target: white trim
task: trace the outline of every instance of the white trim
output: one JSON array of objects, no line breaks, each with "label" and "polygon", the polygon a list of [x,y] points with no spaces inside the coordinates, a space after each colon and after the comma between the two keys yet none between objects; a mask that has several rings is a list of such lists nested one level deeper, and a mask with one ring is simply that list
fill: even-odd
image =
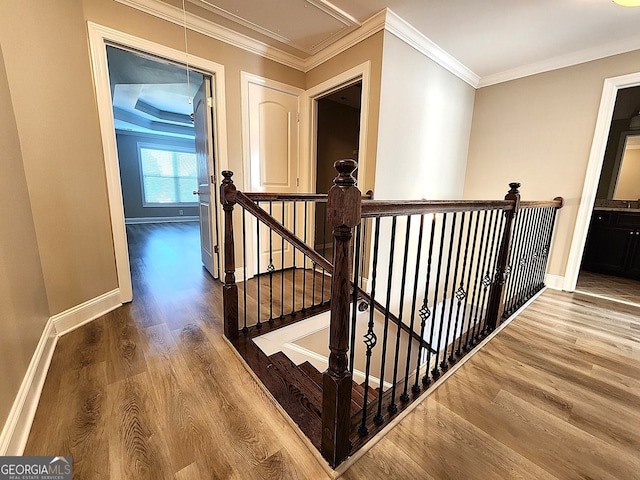
[{"label": "white trim", "polygon": [[637,50],[640,43],[640,37],[636,37],[632,39],[627,39],[618,42],[614,42],[560,56],[497,73],[482,77],[477,87],[479,88],[509,81],[537,74],[568,67],[611,56]]},{"label": "white trim", "polygon": [[616,97],[619,89],[631,87],[640,85],[640,72],[605,79],[597,120],[582,193],[575,227],[572,240],[562,289],[566,291],[575,291],[587,235],[598,186],[600,176],[604,159],[604,154],[611,124]]},{"label": "white trim", "polygon": [[386,13],[385,29],[435,62],[471,86],[477,88],[480,82],[480,77],[440,47],[410,24],[396,14],[391,10],[387,8]]},{"label": "white trim", "polygon": [[109,312],[122,305],[118,289],[113,290],[49,318],[44,328],[37,346],[32,357],[11,410],[0,435],[0,456],[8,455],[17,456],[22,455],[31,429],[47,374],[53,355],[59,337]]},{"label": "white trim", "polygon": [[360,81],[362,82],[360,117],[358,176],[360,189],[363,190],[366,177],[367,155],[367,143],[369,124],[370,80],[371,61],[366,61],[319,84],[309,89],[305,92],[302,104],[303,108],[302,116],[306,123],[302,141],[303,145],[307,145],[307,149],[303,154],[301,165],[309,171],[300,170],[300,176],[305,180],[309,190],[315,191],[317,163],[317,100],[335,91]]},{"label": "white trim", "polygon": [[40,397],[58,338],[52,318],[50,318],[46,324],[26,372],[19,390],[4,426],[0,435],[0,456],[21,456],[24,450],[37,408]]},{"label": "white trim", "polygon": [[115,289],[51,317],[52,322],[58,335],[61,336],[97,318],[106,314],[122,305],[120,298],[120,293],[118,289]]},{"label": "white trim", "polygon": [[[187,26],[191,30],[266,58],[302,71],[305,62],[299,57],[267,44],[187,12],[186,14]],[[114,0],[120,3],[182,27],[184,26],[184,16],[181,9],[158,0]]]},{"label": "white trim", "polygon": [[557,275],[547,273],[545,276],[545,283],[548,288],[555,290],[562,290],[564,285],[565,277]]},{"label": "white trim", "polygon": [[[115,256],[119,290],[122,304],[131,301],[133,297],[124,214],[118,157],[105,44],[114,43],[184,64],[186,53],[88,21],[88,27],[92,64],[102,141]],[[214,113],[214,134],[216,138],[214,145],[218,171],[214,172],[217,178],[221,178],[221,171],[228,169],[226,115],[225,71],[223,65],[202,58],[189,55],[188,62],[190,66],[213,78]],[[222,211],[218,215],[218,227],[222,232]]]},{"label": "white trim", "polygon": [[334,57],[359,43],[385,28],[385,22],[386,12],[383,10],[365,21],[360,27],[306,59],[302,70],[306,73]]},{"label": "white trim", "polygon": [[162,217],[145,217],[125,218],[125,225],[145,224],[156,223],[168,223],[191,222],[199,222],[199,216],[174,216],[166,217]]}]

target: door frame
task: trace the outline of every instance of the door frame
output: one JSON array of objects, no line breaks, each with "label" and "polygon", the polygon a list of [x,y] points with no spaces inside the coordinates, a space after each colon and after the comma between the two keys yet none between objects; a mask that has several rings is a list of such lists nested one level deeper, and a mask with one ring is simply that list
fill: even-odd
[{"label": "door frame", "polygon": [[618,76],[605,79],[588,164],[575,227],[571,245],[562,289],[566,291],[575,291],[584,250],[592,212],[594,205],[608,137],[611,126],[613,113],[618,90],[631,87],[640,86],[640,72]]},{"label": "door frame", "polygon": [[[317,158],[317,128],[318,100],[337,91],[362,81],[361,99],[358,168],[358,186],[364,193],[366,180],[367,164],[367,142],[369,126],[369,106],[371,61],[366,61],[311,88],[306,91],[302,115],[308,125],[305,131],[306,136],[303,140],[303,144],[307,145],[308,149],[303,157],[301,176],[306,180],[307,188],[314,192],[316,188]],[[374,187],[370,184],[369,188]]]},{"label": "door frame", "polygon": [[[226,118],[225,74],[223,65],[159,44],[91,22],[87,22],[92,65],[102,142],[110,214],[120,300],[123,304],[132,301],[133,297],[131,274],[123,206],[121,181],[111,97],[108,66],[106,52],[106,45],[112,45],[147,54],[186,66],[188,60],[189,67],[213,78],[214,114],[213,134],[215,138],[213,154],[217,157],[217,169],[214,173],[217,178],[221,178],[221,171],[228,169]],[[218,219],[222,218],[222,212],[219,211]]]},{"label": "door frame", "polygon": [[[305,120],[302,112],[305,91],[300,88],[244,71],[241,71],[241,112],[243,156],[243,191],[252,192],[252,186],[250,148],[250,103],[249,94],[250,84],[254,84],[280,91],[298,97],[298,156],[297,174],[299,181],[297,192],[305,191],[306,187],[301,171],[305,162],[304,155],[305,150],[304,143]],[[249,226],[249,232],[245,239],[247,252],[246,271],[249,278],[245,279],[245,270],[243,266],[237,266],[235,276],[237,281],[243,281],[253,277],[257,271],[256,256],[256,234],[254,226]]]}]

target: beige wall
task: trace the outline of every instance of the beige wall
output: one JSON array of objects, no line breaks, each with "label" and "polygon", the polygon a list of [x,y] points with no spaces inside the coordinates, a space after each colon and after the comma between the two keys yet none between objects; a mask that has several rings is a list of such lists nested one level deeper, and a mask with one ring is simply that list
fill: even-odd
[{"label": "beige wall", "polygon": [[4,425],[48,317],[47,301],[31,207],[14,113],[9,90],[2,48],[0,46],[0,163],[2,170],[0,177],[0,216],[3,220],[0,230],[0,332],[0,376],[2,383],[0,390],[0,425]]},{"label": "beige wall", "polygon": [[625,152],[614,198],[618,199],[635,200],[640,199],[640,149],[627,149]]},{"label": "beige wall", "polygon": [[440,199],[460,198],[462,194],[475,92],[474,88],[458,78],[392,34],[385,31],[382,72],[377,166],[374,192],[377,199]]},{"label": "beige wall", "polygon": [[466,198],[501,198],[506,192],[510,181],[520,181],[523,185],[521,190],[523,199],[551,199],[557,196],[564,196],[566,204],[559,216],[549,269],[550,274],[564,275],[576,221],[604,80],[606,78],[640,71],[640,50],[479,89],[476,94],[464,193]]},{"label": "beige wall", "polygon": [[[379,32],[366,39],[308,72],[306,76],[306,89],[310,89],[329,79],[365,62],[370,61],[370,77],[368,115],[368,130],[366,138],[366,157],[360,156],[360,162],[366,162],[366,179],[359,178],[358,186],[363,193],[373,188],[377,154],[377,142],[380,96],[380,86],[382,63],[382,50],[384,34]],[[361,153],[364,147],[360,146]]]},{"label": "beige wall", "polygon": [[32,207],[34,223],[39,246],[50,314],[55,314],[116,288],[116,276],[107,201],[100,135],[86,40],[86,31],[80,0],[63,0],[54,2],[27,0],[18,2],[4,2],[0,25],[0,33]]}]

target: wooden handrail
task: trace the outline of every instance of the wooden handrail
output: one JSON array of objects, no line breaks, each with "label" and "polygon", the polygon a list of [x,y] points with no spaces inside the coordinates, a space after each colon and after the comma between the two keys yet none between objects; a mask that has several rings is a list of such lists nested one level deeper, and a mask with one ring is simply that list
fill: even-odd
[{"label": "wooden handrail", "polygon": [[[312,201],[316,203],[326,203],[328,198],[328,194],[308,193],[297,193],[293,194],[285,193],[257,192],[245,192],[245,196],[255,202],[262,201]],[[362,195],[362,199],[371,199],[374,193],[370,191]]]},{"label": "wooden handrail", "polygon": [[[474,200],[463,201],[457,200],[436,200],[412,201],[400,200],[396,201],[362,200],[362,218],[372,218],[399,215],[406,215],[477,211],[499,209],[506,211],[513,210],[513,202],[509,201],[496,201]],[[557,197],[552,201],[522,201],[519,208],[540,208],[547,207],[562,208],[564,201],[561,197]]]},{"label": "wooden handrail", "polygon": [[[308,257],[314,262],[326,270],[329,274],[333,274],[334,270],[333,264],[305,243],[290,230],[288,229],[253,201],[255,194],[246,194],[239,191],[235,191],[234,202],[244,208],[261,221],[268,227],[286,239],[292,245],[302,253]],[[389,319],[407,333],[415,340],[421,343],[422,347],[433,350],[430,344],[423,339],[415,332],[402,322],[393,313],[389,312]],[[360,287],[356,286],[358,296],[371,305],[382,314],[386,314],[386,308],[376,301],[372,300],[369,294]],[[351,282],[351,288],[353,288],[353,283]]]}]

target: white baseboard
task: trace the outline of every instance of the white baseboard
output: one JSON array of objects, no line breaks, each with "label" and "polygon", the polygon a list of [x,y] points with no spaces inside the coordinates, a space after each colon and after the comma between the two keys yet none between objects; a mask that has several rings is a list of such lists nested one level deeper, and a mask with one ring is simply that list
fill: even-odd
[{"label": "white baseboard", "polygon": [[0,455],[19,456],[23,453],[28,437],[48,370],[58,338],[52,319],[49,318],[37,346],[3,429],[0,435]]},{"label": "white baseboard", "polygon": [[11,410],[0,435],[0,455],[20,456],[24,451],[54,351],[59,337],[109,312],[122,305],[119,288],[106,293],[48,319],[21,385]]},{"label": "white baseboard", "polygon": [[162,223],[185,222],[195,222],[199,221],[199,216],[179,216],[177,217],[148,217],[126,218],[125,221],[125,225],[139,224],[156,223]]},{"label": "white baseboard", "polygon": [[545,283],[548,288],[561,291],[563,288],[565,278],[566,277],[552,274],[545,274]]},{"label": "white baseboard", "polygon": [[61,336],[109,312],[122,305],[119,288],[113,290],[51,317],[56,333]]}]

